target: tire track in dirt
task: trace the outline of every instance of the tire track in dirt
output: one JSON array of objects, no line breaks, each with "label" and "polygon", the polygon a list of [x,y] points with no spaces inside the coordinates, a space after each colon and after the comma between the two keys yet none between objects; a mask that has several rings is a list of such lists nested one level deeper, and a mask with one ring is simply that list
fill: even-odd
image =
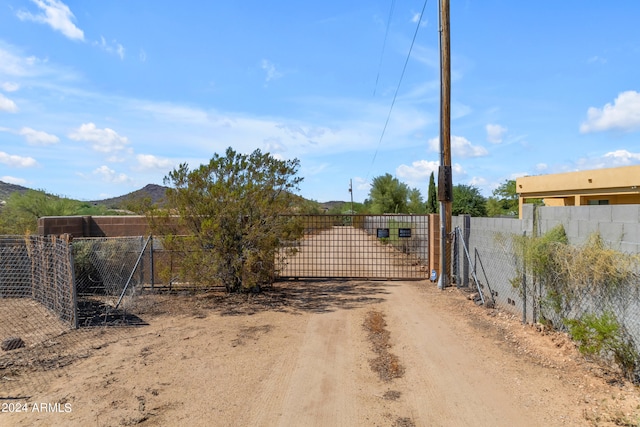
[{"label": "tire track in dirt", "polygon": [[282,359],[272,373],[260,394],[266,399],[255,407],[248,425],[265,426],[336,425],[355,425],[357,418],[357,406],[355,402],[353,366],[356,360],[356,356],[350,343],[354,338],[348,310],[339,310],[332,312],[312,315],[309,319],[303,341],[297,353],[292,353],[286,359]]},{"label": "tire track in dirt", "polygon": [[[572,408],[565,408],[566,414],[552,412],[537,399],[544,386],[524,388],[517,368],[518,360],[504,361],[509,355],[494,359],[486,358],[487,354],[502,355],[499,350],[487,351],[488,340],[476,337],[458,326],[453,318],[434,306],[419,291],[416,284],[400,283],[387,287],[391,291],[385,306],[394,347],[406,369],[405,376],[397,381],[397,385],[402,392],[403,401],[407,406],[404,410],[413,415],[416,425],[445,426],[462,425],[520,426],[567,425],[560,421],[572,412]],[[530,385],[535,379],[525,378]]]}]

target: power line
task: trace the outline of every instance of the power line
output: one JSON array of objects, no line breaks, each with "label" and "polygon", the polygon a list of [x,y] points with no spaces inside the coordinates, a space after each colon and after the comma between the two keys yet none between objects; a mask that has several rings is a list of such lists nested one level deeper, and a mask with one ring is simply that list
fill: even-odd
[{"label": "power line", "polygon": [[368,177],[374,164],[380,147],[388,125],[393,108],[395,104],[398,93],[409,61],[413,47],[415,43],[420,25],[422,21],[428,0],[425,0],[422,10],[419,17],[410,47],[409,51],[406,58],[398,84],[395,91],[388,115],[387,116],[379,141],[378,145],[374,154],[371,165],[366,177],[365,181],[368,181]]},{"label": "power line", "polygon": [[385,51],[390,25],[394,10],[395,6],[395,0],[392,0],[388,18],[387,23],[383,44],[380,60],[374,88],[373,96],[377,95],[376,94],[379,79]]}]

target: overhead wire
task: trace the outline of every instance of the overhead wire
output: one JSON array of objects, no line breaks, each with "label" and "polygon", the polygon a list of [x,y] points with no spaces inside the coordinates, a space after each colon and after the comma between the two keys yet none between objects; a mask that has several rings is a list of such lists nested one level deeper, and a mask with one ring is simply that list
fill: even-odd
[{"label": "overhead wire", "polygon": [[400,87],[406,71],[407,67],[417,36],[420,25],[422,21],[428,0],[425,0],[423,6],[422,10],[420,14],[408,53],[406,58],[404,64],[398,84],[396,88],[388,114],[379,140],[378,145],[374,154],[370,168],[366,175],[365,182],[367,182],[369,175],[374,164],[383,139],[387,129],[393,108],[395,104]]},{"label": "overhead wire", "polygon": [[383,43],[378,70],[375,83],[374,88],[373,96],[377,95],[376,94],[378,84],[383,61],[386,48],[386,44],[388,36],[390,25],[394,10],[395,6],[395,0],[392,0],[388,18]]}]

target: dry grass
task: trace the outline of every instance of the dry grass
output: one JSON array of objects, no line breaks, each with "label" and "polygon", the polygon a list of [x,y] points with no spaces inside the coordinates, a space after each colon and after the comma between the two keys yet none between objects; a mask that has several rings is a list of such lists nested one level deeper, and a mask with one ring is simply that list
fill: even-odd
[{"label": "dry grass", "polygon": [[386,322],[382,313],[378,311],[369,311],[366,316],[363,326],[368,332],[368,338],[372,345],[372,348],[377,357],[370,360],[370,366],[372,370],[378,374],[381,380],[387,382],[393,379],[402,377],[405,371],[404,367],[400,362],[398,357],[390,352],[390,334],[386,327]]}]

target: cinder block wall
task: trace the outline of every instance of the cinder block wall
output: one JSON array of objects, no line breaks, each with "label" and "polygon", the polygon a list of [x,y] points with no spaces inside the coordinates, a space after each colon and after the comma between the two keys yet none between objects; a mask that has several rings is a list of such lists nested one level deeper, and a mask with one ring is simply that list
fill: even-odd
[{"label": "cinder block wall", "polygon": [[143,236],[149,234],[149,229],[146,216],[97,216],[92,218],[90,229],[90,237],[110,237],[133,236]]},{"label": "cinder block wall", "polygon": [[[532,236],[534,232],[541,235],[558,225],[563,225],[570,244],[582,246],[593,233],[598,233],[608,247],[625,253],[640,254],[640,205],[577,206],[557,207],[535,207],[531,205],[524,205],[521,219],[499,218],[471,218],[467,240],[468,248],[480,282],[489,284],[496,295],[496,303],[518,315],[526,315],[528,321],[533,320],[531,316],[532,306],[523,312],[524,307],[522,296],[510,283],[517,275],[512,253],[513,249],[509,244],[509,239],[500,239],[499,235],[523,235]],[[463,217],[452,217],[452,226],[463,228]]]},{"label": "cinder block wall", "polygon": [[67,233],[75,237],[109,237],[140,236],[149,234],[149,228],[145,216],[72,216],[68,217],[43,217],[38,219],[38,235],[58,235]]},{"label": "cinder block wall", "polygon": [[38,219],[38,234],[42,236],[49,235],[54,235],[69,234],[75,237],[85,237],[85,223],[86,219],[91,217],[75,216],[56,216],[54,217],[43,217]]},{"label": "cinder block wall", "polygon": [[[609,247],[627,253],[640,253],[640,205],[606,205],[600,206],[541,207],[537,207],[535,213],[539,233],[542,234],[562,223],[570,243],[579,245],[584,243],[593,233],[598,232]],[[529,235],[533,230],[534,220],[534,207],[525,205],[523,211],[523,225]]]}]

